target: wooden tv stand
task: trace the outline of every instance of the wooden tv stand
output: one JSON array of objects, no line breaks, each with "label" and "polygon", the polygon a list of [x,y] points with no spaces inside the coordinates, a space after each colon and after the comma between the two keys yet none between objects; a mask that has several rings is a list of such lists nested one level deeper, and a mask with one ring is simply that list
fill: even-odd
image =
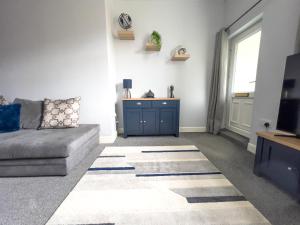
[{"label": "wooden tv stand", "polygon": [[256,152],[254,168],[254,173],[258,176],[266,177],[268,179],[279,187],[291,194],[296,200],[300,201],[300,139],[293,137],[288,137],[276,136],[276,132],[257,132],[258,138]]}]

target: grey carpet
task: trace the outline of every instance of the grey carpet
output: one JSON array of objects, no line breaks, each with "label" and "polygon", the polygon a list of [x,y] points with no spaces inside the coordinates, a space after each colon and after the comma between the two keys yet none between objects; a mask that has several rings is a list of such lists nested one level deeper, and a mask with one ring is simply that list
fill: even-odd
[{"label": "grey carpet", "polygon": [[225,129],[224,129],[220,131],[220,135],[227,139],[228,139],[233,142],[237,144],[240,144],[243,148],[247,148],[249,142],[249,138],[242,136],[229,130]]},{"label": "grey carpet", "polygon": [[[126,139],[118,138],[114,145],[115,146],[144,145],[196,145],[206,156],[244,195],[273,225],[300,225],[300,205],[296,202],[288,195],[274,186],[266,180],[255,176],[252,171],[254,159],[254,155],[237,145],[236,145],[222,137],[205,134],[189,133],[191,134],[181,134],[180,138],[170,137],[130,137]],[[103,146],[94,151],[69,175],[65,177],[18,178],[0,178],[0,225],[40,225],[45,224],[58,207],[102,150]]]},{"label": "grey carpet", "polygon": [[40,225],[45,224],[57,208],[70,192],[103,149],[100,145],[98,148],[91,152],[89,154],[80,164],[77,168],[73,170],[70,174],[64,177],[39,177],[7,178],[0,178],[0,225]]}]

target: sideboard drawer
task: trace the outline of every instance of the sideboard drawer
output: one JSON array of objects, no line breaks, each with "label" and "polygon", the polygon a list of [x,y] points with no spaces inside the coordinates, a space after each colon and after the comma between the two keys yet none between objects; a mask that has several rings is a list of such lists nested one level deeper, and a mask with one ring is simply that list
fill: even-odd
[{"label": "sideboard drawer", "polygon": [[154,108],[158,108],[171,107],[177,107],[178,103],[178,101],[174,100],[165,100],[167,101],[162,100],[160,101],[153,101],[153,103],[152,103]]},{"label": "sideboard drawer", "polygon": [[123,101],[124,106],[128,108],[151,108],[151,101],[146,101],[140,100],[142,101],[134,100],[125,100],[127,101]]}]

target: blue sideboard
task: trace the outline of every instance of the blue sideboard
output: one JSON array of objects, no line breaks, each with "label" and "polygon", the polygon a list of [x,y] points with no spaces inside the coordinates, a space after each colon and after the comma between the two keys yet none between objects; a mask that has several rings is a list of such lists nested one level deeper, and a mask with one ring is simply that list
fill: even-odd
[{"label": "blue sideboard", "polygon": [[175,135],[177,138],[179,135],[179,125],[180,103],[180,99],[170,98],[139,98],[137,99],[123,99],[123,110],[124,132],[124,137],[131,135]]}]

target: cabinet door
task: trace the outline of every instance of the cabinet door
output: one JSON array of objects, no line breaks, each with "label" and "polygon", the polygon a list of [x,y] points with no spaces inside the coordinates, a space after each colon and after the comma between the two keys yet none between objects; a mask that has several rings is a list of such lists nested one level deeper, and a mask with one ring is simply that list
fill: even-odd
[{"label": "cabinet door", "polygon": [[159,134],[159,111],[156,109],[143,109],[143,113],[142,111],[143,117],[143,133],[146,135],[152,135]]},{"label": "cabinet door", "polygon": [[142,109],[130,109],[126,108],[125,111],[124,115],[125,115],[124,121],[125,123],[125,128],[124,132],[128,135],[139,135],[143,134],[143,126],[142,113]]},{"label": "cabinet door", "polygon": [[160,124],[160,133],[163,134],[175,134],[176,132],[176,120],[177,122],[176,113],[177,112],[176,108],[171,108],[167,109],[160,109],[160,116],[159,120]]},{"label": "cabinet door", "polygon": [[300,167],[299,165],[300,159],[300,155],[297,151],[271,141],[265,140],[264,143],[264,147],[263,151],[264,151],[262,158],[262,164],[263,174],[277,184],[283,188],[287,191],[293,193],[297,193],[299,190],[299,180],[300,176],[299,171]]}]

